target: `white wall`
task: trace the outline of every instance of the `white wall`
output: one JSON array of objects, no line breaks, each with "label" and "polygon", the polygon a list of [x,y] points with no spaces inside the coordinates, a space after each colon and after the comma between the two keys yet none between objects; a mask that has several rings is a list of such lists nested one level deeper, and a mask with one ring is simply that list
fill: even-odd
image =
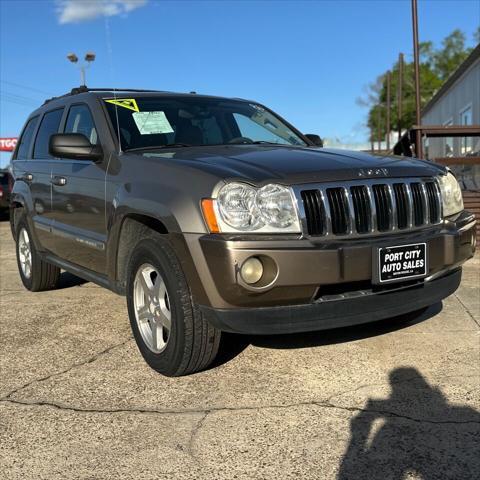
[{"label": "white wall", "polygon": [[[466,107],[471,106],[472,114],[472,124],[480,125],[480,59],[478,59],[449,89],[422,118],[423,125],[444,125],[451,121],[453,125],[461,125],[461,113]],[[428,158],[434,160],[435,157],[448,157],[446,143],[450,144],[453,148],[452,156],[462,156],[462,138],[429,138],[428,143]],[[480,189],[480,165],[473,166],[452,166],[464,189]],[[471,152],[480,151],[480,137],[469,137]]]}]

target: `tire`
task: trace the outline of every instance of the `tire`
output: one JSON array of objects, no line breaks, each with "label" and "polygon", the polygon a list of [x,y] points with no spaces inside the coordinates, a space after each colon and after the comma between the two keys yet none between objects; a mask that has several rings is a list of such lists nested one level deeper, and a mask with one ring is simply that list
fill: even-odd
[{"label": "tire", "polygon": [[40,258],[33,242],[31,233],[26,221],[23,219],[18,223],[16,234],[16,249],[17,265],[23,285],[29,290],[33,292],[49,290],[56,288],[60,274],[60,269],[57,267],[44,261]]},{"label": "tire", "polygon": [[138,347],[143,357],[150,367],[163,375],[172,377],[186,375],[203,370],[215,359],[219,347],[221,332],[209,324],[192,299],[191,293],[178,259],[168,240],[160,236],[141,240],[134,250],[127,269],[127,305],[132,331]]}]

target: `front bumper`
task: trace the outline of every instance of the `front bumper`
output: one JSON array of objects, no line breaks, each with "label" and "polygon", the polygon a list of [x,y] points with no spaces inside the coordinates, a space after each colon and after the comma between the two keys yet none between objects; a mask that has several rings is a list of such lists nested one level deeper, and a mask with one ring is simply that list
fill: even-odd
[{"label": "front bumper", "polygon": [[461,279],[461,268],[429,282],[421,282],[414,286],[404,287],[380,293],[366,293],[329,301],[318,301],[305,305],[240,309],[216,309],[205,307],[201,307],[203,313],[210,323],[223,331],[252,334],[272,334],[293,333],[329,329],[360,324],[397,316],[435,304],[453,293],[459,286]]},{"label": "front bumper", "polygon": [[[185,261],[184,266],[196,275],[187,275],[195,298],[212,324],[224,330],[255,333],[274,333],[311,330],[375,320],[415,310],[439,301],[452,293],[458,286],[461,274],[459,267],[475,253],[475,221],[473,215],[464,211],[440,225],[421,231],[385,236],[334,242],[295,237],[239,237],[216,235],[185,235],[184,239],[192,260],[191,269]],[[420,282],[392,284],[388,289],[376,288],[371,282],[373,275],[373,255],[378,247],[424,242],[428,246],[428,277]],[[244,261],[251,256],[270,259],[276,270],[270,281],[251,286],[243,282],[238,270]],[[341,293],[342,297],[335,299],[333,293]]]}]

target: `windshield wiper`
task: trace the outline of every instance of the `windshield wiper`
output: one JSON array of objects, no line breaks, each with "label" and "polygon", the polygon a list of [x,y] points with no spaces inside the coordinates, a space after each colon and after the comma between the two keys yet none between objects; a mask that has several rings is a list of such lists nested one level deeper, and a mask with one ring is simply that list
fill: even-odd
[{"label": "windshield wiper", "polygon": [[124,149],[124,151],[135,151],[152,150],[170,148],[192,147],[193,145],[188,144],[184,143],[172,143],[170,144],[154,146],[136,147],[132,148]]}]

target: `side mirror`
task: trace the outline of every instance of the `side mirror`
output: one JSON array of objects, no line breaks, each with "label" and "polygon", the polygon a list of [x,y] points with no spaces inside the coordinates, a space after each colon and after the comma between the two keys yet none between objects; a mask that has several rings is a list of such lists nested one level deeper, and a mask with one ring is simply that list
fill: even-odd
[{"label": "side mirror", "polygon": [[49,141],[49,152],[53,157],[83,160],[100,161],[103,157],[103,151],[100,145],[92,145],[85,135],[77,133],[66,133],[62,134],[52,134]]},{"label": "side mirror", "polygon": [[323,147],[323,141],[319,135],[313,134],[305,134],[305,138],[306,136],[314,145],[319,147]]}]

